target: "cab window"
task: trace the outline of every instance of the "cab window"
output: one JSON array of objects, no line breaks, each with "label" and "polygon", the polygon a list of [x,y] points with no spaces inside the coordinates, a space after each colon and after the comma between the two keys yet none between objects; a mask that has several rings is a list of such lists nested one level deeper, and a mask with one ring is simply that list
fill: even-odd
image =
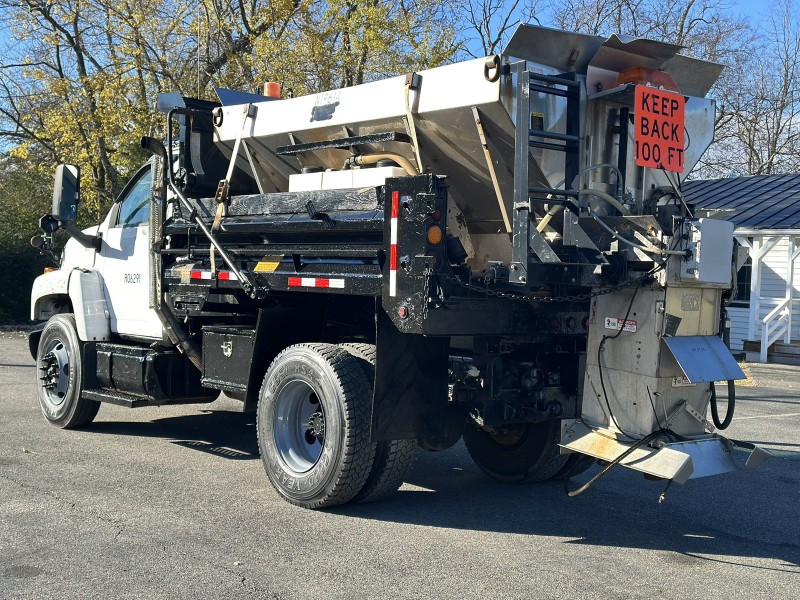
[{"label": "cab window", "polygon": [[150,205],[151,191],[151,185],[150,168],[139,173],[138,177],[128,185],[126,190],[124,190],[119,202],[120,204],[118,215],[117,226],[128,227],[133,227],[148,222]]}]

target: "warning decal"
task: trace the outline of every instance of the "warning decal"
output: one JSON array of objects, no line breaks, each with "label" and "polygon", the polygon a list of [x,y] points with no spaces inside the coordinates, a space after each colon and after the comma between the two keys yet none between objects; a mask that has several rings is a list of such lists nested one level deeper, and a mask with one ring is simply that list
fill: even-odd
[{"label": "warning decal", "polygon": [[685,98],[681,94],[644,86],[636,86],[635,93],[634,144],[635,164],[644,167],[663,169],[673,172],[684,172],[685,128]]},{"label": "warning decal", "polygon": [[637,323],[633,320],[625,320],[618,318],[605,317],[604,322],[604,326],[606,329],[619,330],[621,329],[630,332],[636,332],[637,328]]},{"label": "warning decal", "polygon": [[264,256],[256,265],[253,271],[259,273],[271,273],[276,271],[280,265],[283,257],[281,256]]}]

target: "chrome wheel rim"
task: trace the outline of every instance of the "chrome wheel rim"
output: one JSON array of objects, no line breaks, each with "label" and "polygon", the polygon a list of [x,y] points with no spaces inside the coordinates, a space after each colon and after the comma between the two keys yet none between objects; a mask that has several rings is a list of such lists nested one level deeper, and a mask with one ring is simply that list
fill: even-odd
[{"label": "chrome wheel rim", "polygon": [[297,380],[288,383],[278,392],[275,403],[274,414],[273,435],[277,451],[281,459],[290,470],[297,473],[306,473],[318,462],[324,448],[325,434],[325,411],[314,388],[305,382]]},{"label": "chrome wheel rim", "polygon": [[49,344],[40,364],[40,379],[44,394],[45,401],[55,408],[60,407],[65,401],[69,387],[70,379],[70,360],[68,351],[63,341],[56,339]]}]

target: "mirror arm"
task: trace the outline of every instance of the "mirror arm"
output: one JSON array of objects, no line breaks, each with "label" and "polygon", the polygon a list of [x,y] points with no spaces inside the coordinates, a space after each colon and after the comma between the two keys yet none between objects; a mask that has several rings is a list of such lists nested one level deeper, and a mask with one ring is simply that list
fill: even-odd
[{"label": "mirror arm", "polygon": [[86,248],[92,248],[99,252],[102,244],[102,237],[98,235],[92,236],[86,234],[76,227],[72,221],[60,221],[60,226],[68,235],[76,240],[80,244]]}]

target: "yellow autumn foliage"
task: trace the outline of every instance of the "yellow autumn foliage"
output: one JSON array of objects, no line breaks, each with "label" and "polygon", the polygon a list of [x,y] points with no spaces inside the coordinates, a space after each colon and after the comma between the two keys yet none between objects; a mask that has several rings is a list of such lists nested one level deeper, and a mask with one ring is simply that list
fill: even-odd
[{"label": "yellow autumn foliage", "polygon": [[348,85],[450,61],[456,48],[453,27],[441,16],[446,5],[440,0],[411,0],[402,4],[387,0],[252,0],[246,4],[231,0],[75,0],[47,4],[33,0],[2,1],[19,41],[20,58],[5,91],[19,134],[7,152],[19,159],[32,160],[48,171],[61,161],[82,166],[83,210],[99,216],[146,157],[138,143],[143,135],[165,136],[165,117],[155,111],[157,94],[167,90],[214,101],[214,87],[258,91],[266,80],[278,80],[289,93],[300,94]]}]

